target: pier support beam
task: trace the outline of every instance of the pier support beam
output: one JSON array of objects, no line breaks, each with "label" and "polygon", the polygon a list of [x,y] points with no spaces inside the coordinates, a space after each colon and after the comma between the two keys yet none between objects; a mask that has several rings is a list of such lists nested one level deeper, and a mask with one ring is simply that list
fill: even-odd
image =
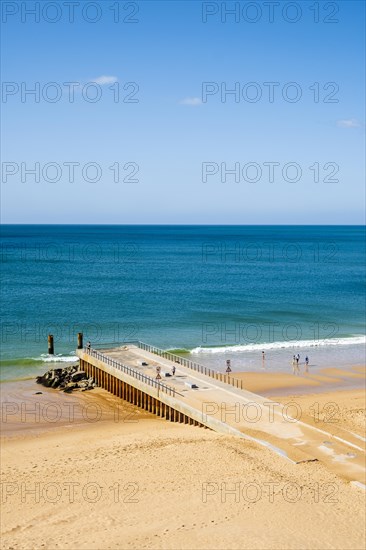
[{"label": "pier support beam", "polygon": [[[84,359],[80,359],[79,364],[80,369],[85,371],[88,376],[93,378],[96,384],[116,396],[130,403],[171,422],[177,422],[202,427],[203,424],[171,406],[164,403],[158,398],[152,396],[144,391],[133,386],[113,375],[101,368],[95,366]],[[218,378],[223,376],[221,374],[217,374]]]}]

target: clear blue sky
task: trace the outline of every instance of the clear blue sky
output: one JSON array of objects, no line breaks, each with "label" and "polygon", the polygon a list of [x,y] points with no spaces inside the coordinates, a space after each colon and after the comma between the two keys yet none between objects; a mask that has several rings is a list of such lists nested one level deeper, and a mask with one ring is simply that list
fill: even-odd
[{"label": "clear blue sky", "polygon": [[[240,2],[240,13],[222,22],[221,2],[138,1],[139,12],[134,15],[134,3],[120,2],[120,22],[113,22],[112,1],[96,2],[101,16],[98,22],[90,23],[97,12],[90,6],[84,18],[81,9],[91,2],[75,4],[74,23],[69,22],[69,8],[59,0],[59,21],[49,22],[58,15],[51,7],[36,23],[33,16],[21,12],[21,2],[3,2],[2,75],[8,94],[2,104],[2,162],[16,164],[3,166],[2,223],[66,223],[289,224],[364,224],[364,75],[365,4],[361,1],[328,2],[298,1],[302,13],[298,22],[288,22],[297,15],[291,9],[283,14],[288,1],[276,6],[272,24],[264,1],[258,2],[257,22],[247,22],[257,16],[247,2]],[[259,181],[235,181],[234,175],[221,182],[221,162],[229,168],[255,163],[263,170]],[[33,176],[21,173],[38,162],[41,168],[54,161],[62,167],[61,180],[35,182]],[[51,95],[56,91],[44,86],[54,81],[63,95],[54,103],[28,96],[21,102],[21,87],[34,88],[36,82]],[[224,103],[217,92],[202,102],[202,82],[213,82],[231,89],[238,83],[241,94],[238,103],[231,94]],[[138,83],[137,103],[113,102],[113,92],[118,84],[122,98],[134,89],[122,90],[127,82]],[[134,168],[125,163],[138,164],[137,182],[114,182],[111,164],[120,163],[122,178]],[[101,179],[94,183],[85,181],[80,168],[91,161],[101,167]],[[298,182],[284,181],[281,174],[284,164],[294,162],[303,170]],[[94,104],[85,100],[82,91],[88,82],[97,82],[103,97]],[[303,94],[298,102],[285,101],[281,95],[285,84],[294,81]],[[202,164],[207,161],[219,171],[202,182]],[[64,82],[79,82],[72,104]],[[273,182],[268,181],[268,162],[279,162]],[[267,82],[278,82],[273,102],[269,102]],[[323,181],[332,175],[334,164],[339,165],[338,182]],[[72,183],[66,163],[78,162]],[[255,103],[246,100],[259,88],[263,97]],[[313,22],[316,15],[310,7],[319,4],[319,23]],[[217,10],[204,24],[202,12]],[[319,83],[319,102],[314,102],[315,82]],[[19,169],[15,175],[3,176],[13,165]],[[319,163],[319,181],[315,181],[314,163]],[[136,23],[122,22],[123,18],[136,19]],[[245,88],[248,82],[255,82],[257,87]],[[323,102],[326,96],[339,102]],[[338,18],[337,24],[323,21]],[[26,2],[29,10],[37,3]],[[236,2],[226,2],[228,10]],[[255,177],[251,168],[248,179]]]}]

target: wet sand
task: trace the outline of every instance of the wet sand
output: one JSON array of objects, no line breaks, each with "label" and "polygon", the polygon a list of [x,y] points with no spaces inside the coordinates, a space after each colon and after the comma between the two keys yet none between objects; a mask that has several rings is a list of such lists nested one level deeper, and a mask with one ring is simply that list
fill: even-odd
[{"label": "wet sand", "polygon": [[303,368],[299,375],[278,373],[269,371],[264,369],[261,373],[253,372],[248,372],[234,373],[235,378],[243,379],[243,384],[247,390],[269,397],[273,396],[290,395],[294,393],[322,393],[330,390],[335,391],[349,389],[365,389],[365,366],[355,366],[348,370],[344,370],[336,368],[328,368],[321,370],[318,374],[305,373]]}]

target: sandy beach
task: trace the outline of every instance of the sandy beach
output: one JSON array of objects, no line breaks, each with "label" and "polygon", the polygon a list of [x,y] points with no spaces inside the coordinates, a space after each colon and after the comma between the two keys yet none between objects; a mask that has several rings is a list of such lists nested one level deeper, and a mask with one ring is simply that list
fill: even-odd
[{"label": "sandy beach", "polygon": [[[201,428],[167,422],[120,400],[102,390],[68,395],[42,388],[42,394],[34,395],[40,387],[29,381],[1,391],[8,416],[2,418],[2,502],[1,549],[65,548],[106,549],[120,548],[227,549],[360,549],[364,547],[365,525],[365,491],[345,481],[318,461],[294,465],[262,446]],[[315,393],[309,392],[309,381],[301,377],[245,373],[248,389],[276,395],[276,400],[282,402],[297,401],[306,419],[329,430],[348,431],[362,437],[365,430],[365,394],[363,389],[328,391],[330,383],[325,381],[326,375],[339,380],[345,373],[333,371],[320,374]],[[359,368],[352,371],[361,385],[364,380]],[[337,405],[336,414],[326,408],[330,402]],[[26,403],[26,411],[35,410],[33,415],[22,413],[22,403]],[[285,389],[282,396],[277,395],[279,388]]]}]

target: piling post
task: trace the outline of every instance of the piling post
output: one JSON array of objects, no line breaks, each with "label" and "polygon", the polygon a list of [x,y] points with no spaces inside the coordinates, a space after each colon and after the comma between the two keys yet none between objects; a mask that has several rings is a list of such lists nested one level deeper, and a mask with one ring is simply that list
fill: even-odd
[{"label": "piling post", "polygon": [[54,355],[54,338],[52,334],[49,334],[48,337],[48,354],[50,355]]},{"label": "piling post", "polygon": [[83,333],[79,332],[77,335],[77,349],[82,349],[83,347]]}]

